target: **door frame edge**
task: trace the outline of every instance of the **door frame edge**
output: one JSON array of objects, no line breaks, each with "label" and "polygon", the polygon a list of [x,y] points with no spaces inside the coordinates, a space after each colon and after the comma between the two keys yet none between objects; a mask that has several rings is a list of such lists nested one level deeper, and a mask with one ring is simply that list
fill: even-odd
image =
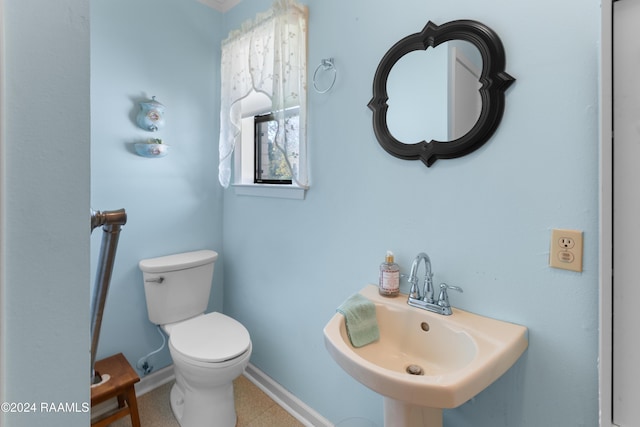
[{"label": "door frame edge", "polygon": [[613,0],[601,0],[601,27],[599,97],[600,110],[599,127],[599,286],[599,329],[598,370],[599,396],[599,427],[613,427],[613,370],[613,346],[613,235],[613,119],[613,75],[612,71],[613,55]]}]

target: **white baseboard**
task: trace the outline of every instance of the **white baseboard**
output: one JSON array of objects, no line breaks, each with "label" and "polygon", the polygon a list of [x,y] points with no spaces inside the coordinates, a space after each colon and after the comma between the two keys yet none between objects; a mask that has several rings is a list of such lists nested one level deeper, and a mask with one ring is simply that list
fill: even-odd
[{"label": "white baseboard", "polygon": [[245,370],[244,376],[248,379],[264,392],[290,414],[307,427],[334,427],[333,423],[326,419],[279,384],[255,366],[250,363]]},{"label": "white baseboard", "polygon": [[165,384],[174,380],[175,378],[173,367],[173,365],[170,365],[152,373],[141,378],[140,382],[136,384],[136,396],[141,396]]}]

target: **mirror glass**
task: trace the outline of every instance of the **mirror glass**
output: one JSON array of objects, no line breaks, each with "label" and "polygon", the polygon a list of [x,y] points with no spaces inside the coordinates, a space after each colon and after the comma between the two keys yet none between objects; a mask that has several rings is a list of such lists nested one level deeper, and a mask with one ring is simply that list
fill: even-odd
[{"label": "mirror glass", "polygon": [[479,119],[482,105],[480,93],[480,77],[483,65],[480,52],[472,43],[461,40],[453,40],[425,50],[415,50],[404,55],[391,68],[387,82],[387,91],[389,96],[387,118],[389,131],[393,137],[408,144],[434,140],[442,142],[455,140],[469,132]]}]

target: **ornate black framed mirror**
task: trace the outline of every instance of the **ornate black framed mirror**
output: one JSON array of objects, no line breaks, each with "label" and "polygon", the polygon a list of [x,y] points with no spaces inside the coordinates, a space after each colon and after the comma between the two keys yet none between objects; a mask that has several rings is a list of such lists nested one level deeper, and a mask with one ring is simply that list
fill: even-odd
[{"label": "ornate black framed mirror", "polygon": [[[373,126],[376,137],[382,147],[389,153],[398,158],[409,160],[421,160],[426,166],[430,166],[438,159],[448,159],[460,157],[470,153],[482,146],[493,134],[502,119],[505,104],[504,97],[505,90],[516,80],[504,71],[506,59],[503,46],[497,34],[484,24],[471,20],[456,20],[439,26],[429,21],[421,32],[407,36],[391,47],[381,60],[374,77],[373,88],[373,96],[367,106],[373,111]],[[478,56],[476,77],[455,78],[457,82],[472,81],[476,89],[468,89],[472,97],[454,101],[456,86],[468,86],[468,83],[455,84],[450,81],[436,86],[448,88],[447,104],[456,104],[464,109],[476,110],[464,114],[469,117],[466,125],[458,126],[457,132],[449,122],[445,138],[416,140],[420,142],[403,142],[397,138],[399,131],[404,125],[394,128],[393,133],[389,128],[390,109],[389,103],[390,99],[389,88],[393,80],[406,80],[402,75],[390,80],[391,73],[400,73],[399,69],[407,68],[407,64],[415,64],[413,60],[409,61],[416,51],[424,51],[421,55],[434,52],[440,44],[450,51],[447,55],[448,79],[453,75],[453,64],[457,61],[454,48],[460,51],[468,50],[468,47],[476,48],[477,52],[468,56]],[[416,105],[426,102],[423,96],[416,100],[415,90],[407,108],[414,110]],[[438,115],[426,110],[413,122]],[[393,109],[404,115],[408,112],[399,105],[393,103]],[[427,75],[425,68],[412,66],[422,75]],[[458,68],[466,71],[474,67],[464,65]],[[467,47],[455,47],[458,43],[466,44]],[[450,105],[439,107],[451,111]],[[417,84],[410,90],[417,89],[423,84]],[[398,95],[403,99],[407,97]]]}]

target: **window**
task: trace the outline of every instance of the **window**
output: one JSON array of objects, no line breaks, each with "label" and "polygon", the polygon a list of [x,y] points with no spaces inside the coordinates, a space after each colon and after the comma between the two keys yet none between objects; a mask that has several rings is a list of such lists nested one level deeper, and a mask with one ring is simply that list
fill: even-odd
[{"label": "window", "polygon": [[[233,31],[222,44],[221,71],[222,88],[221,92],[220,161],[219,177],[221,185],[226,188],[233,180],[234,187],[279,187],[278,194],[282,194],[282,190],[289,187],[302,190],[302,198],[308,186],[306,151],[306,107],[307,7],[290,0],[276,0],[270,10],[258,16],[254,22],[243,25],[241,30]],[[235,159],[232,178],[232,155]]]},{"label": "window", "polygon": [[278,130],[278,122],[272,113],[254,117],[254,183],[288,184],[292,184],[292,179],[299,169],[299,119],[298,108],[293,108],[285,112],[284,131],[289,134],[284,140],[286,147],[280,148],[276,141]]}]

